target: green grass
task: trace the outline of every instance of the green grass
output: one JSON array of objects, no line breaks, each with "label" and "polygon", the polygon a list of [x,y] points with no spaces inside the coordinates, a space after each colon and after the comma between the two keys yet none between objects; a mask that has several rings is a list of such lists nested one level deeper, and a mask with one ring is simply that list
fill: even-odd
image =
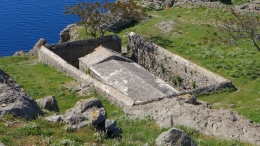
[{"label": "green grass", "polygon": [[[223,17],[229,17],[229,14],[221,9],[195,8],[190,8],[174,7],[166,11],[155,12],[151,11],[149,12],[154,18],[139,23],[133,27],[125,29],[117,34],[121,37],[124,47],[127,43],[127,37],[122,36],[133,31],[146,37],[168,50],[196,63],[232,81],[238,90],[234,92],[226,92],[200,96],[197,98],[208,102],[216,109],[221,108],[230,109],[239,113],[256,122],[260,123],[259,106],[260,98],[260,81],[259,74],[260,64],[259,53],[249,42],[242,42],[237,46],[232,46],[224,44],[216,45],[213,43],[205,43],[205,37],[210,35],[217,30],[213,22],[217,14]],[[92,143],[112,145],[145,145],[143,144],[155,145],[155,140],[160,133],[169,129],[160,129],[149,116],[144,119],[131,119],[123,114],[122,109],[114,105],[93,90],[89,96],[80,96],[72,89],[67,89],[65,85],[75,80],[51,67],[37,62],[36,58],[24,57],[7,57],[5,58],[0,58],[0,67],[5,71],[14,79],[35,99],[50,95],[54,95],[58,102],[62,115],[68,109],[73,107],[78,100],[84,98],[96,97],[102,100],[107,112],[108,118],[117,120],[118,126],[123,129],[122,139],[108,139],[98,132],[92,127],[85,127],[74,132],[66,131],[64,123],[55,124],[47,122],[41,118],[31,123],[20,118],[18,123],[5,127],[4,123],[16,120],[10,114],[0,120],[0,141],[8,145],[71,145],[81,145],[85,143],[93,144]],[[204,146],[211,145],[226,146],[241,145],[248,145],[250,144],[212,138],[199,133],[192,129],[180,126],[179,128],[183,130],[195,140],[197,144]],[[166,34],[162,34],[156,26],[158,22],[173,20],[177,23],[173,25],[174,29]],[[45,116],[52,114],[53,113],[49,113]]]},{"label": "green grass", "polygon": [[[81,145],[86,143],[90,144],[94,143],[99,144],[107,144],[108,146],[117,145],[123,146],[142,145],[146,144],[151,145],[155,145],[155,139],[164,131],[169,129],[160,129],[153,120],[149,117],[142,119],[131,119],[127,116],[123,115],[122,109],[112,104],[106,99],[92,90],[88,96],[79,96],[76,92],[71,89],[67,89],[65,85],[73,81],[74,80],[53,68],[37,62],[36,58],[24,57],[10,57],[2,59],[4,60],[0,62],[0,68],[4,69],[9,74],[27,91],[34,90],[45,94],[35,94],[35,92],[28,92],[35,99],[43,97],[47,95],[55,95],[59,105],[62,114],[64,114],[66,110],[73,107],[77,101],[83,98],[97,97],[101,100],[105,108],[109,119],[115,119],[117,122],[117,126],[122,128],[123,130],[122,138],[111,139],[107,138],[100,132],[96,131],[94,127],[88,126],[76,131],[70,131],[66,130],[66,123],[51,123],[44,120],[44,118],[39,118],[33,121],[27,121],[23,119],[18,119],[9,114],[0,119],[0,141],[8,146],[25,145]],[[220,146],[231,145],[232,141],[221,140],[206,136],[195,131],[196,134],[191,134],[191,137],[198,143],[203,146],[214,144],[216,143]],[[7,128],[4,123],[12,123],[12,121],[17,121],[13,124],[9,124]],[[238,145],[249,145],[243,143],[235,142]],[[53,114],[52,112],[47,112],[46,116]],[[182,127],[183,128],[189,129],[188,127]],[[189,130],[184,131],[189,133]]]},{"label": "green grass", "polygon": [[[225,93],[199,96],[198,99],[206,101],[213,105],[213,108],[222,108],[222,107],[236,111],[257,123],[260,123],[259,104],[260,101],[259,96],[259,89],[260,85],[259,81],[260,73],[260,60],[259,56],[260,52],[248,41],[239,41],[236,46],[226,44],[212,40],[215,32],[218,36],[225,37],[225,34],[221,34],[217,29],[215,21],[217,15],[223,17],[231,17],[229,12],[228,12],[223,9],[217,9],[201,7],[197,8],[173,7],[166,11],[159,11],[161,12],[152,11],[148,12],[154,17],[152,19],[142,22],[135,26],[121,31],[118,35],[122,37],[123,40],[123,45],[127,45],[127,37],[123,37],[126,33],[134,32],[140,34],[166,49],[187,59],[207,69],[232,81],[233,83],[238,89],[237,91],[230,93]],[[173,25],[173,30],[164,34],[161,33],[157,26],[157,24],[162,21],[174,21],[177,23]]]}]

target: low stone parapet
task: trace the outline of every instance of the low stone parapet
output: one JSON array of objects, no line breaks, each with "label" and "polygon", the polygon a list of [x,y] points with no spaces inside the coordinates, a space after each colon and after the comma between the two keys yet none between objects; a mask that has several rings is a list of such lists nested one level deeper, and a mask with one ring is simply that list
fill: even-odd
[{"label": "low stone parapet", "polygon": [[226,87],[233,88],[234,86],[232,82],[214,73],[191,62],[178,55],[174,54],[171,52],[151,42],[147,39],[143,37],[132,32],[129,36],[128,43],[128,48],[132,56],[133,60],[143,67],[175,88],[180,91],[179,95],[188,93],[192,94],[196,94],[204,92],[210,92],[215,90],[219,90]]}]

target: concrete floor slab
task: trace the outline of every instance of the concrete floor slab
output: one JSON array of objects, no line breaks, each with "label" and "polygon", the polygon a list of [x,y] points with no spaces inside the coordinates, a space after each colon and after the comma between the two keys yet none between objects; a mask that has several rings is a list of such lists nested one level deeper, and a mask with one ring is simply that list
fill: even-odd
[{"label": "concrete floor slab", "polygon": [[141,66],[133,62],[128,61],[118,54],[102,47],[98,47],[94,52],[80,59],[81,65],[84,64],[91,70],[98,79],[104,83],[113,87],[117,90],[126,95],[137,102],[141,102],[154,99],[160,99],[169,96],[173,94],[178,93],[178,91],[160,79],[141,67]]}]

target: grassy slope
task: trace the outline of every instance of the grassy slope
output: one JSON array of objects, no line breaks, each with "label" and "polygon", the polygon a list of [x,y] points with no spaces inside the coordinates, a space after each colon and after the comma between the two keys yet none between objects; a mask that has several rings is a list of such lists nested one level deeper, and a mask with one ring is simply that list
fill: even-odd
[{"label": "grassy slope", "polygon": [[[123,30],[119,34],[123,39],[124,45],[126,45],[127,37],[123,37],[124,35],[133,31],[146,37],[163,47],[172,52],[180,55],[187,59],[200,65],[232,81],[233,83],[238,89],[237,91],[230,93],[224,93],[200,96],[198,99],[206,101],[212,104],[214,108],[225,108],[234,110],[254,121],[260,123],[260,110],[259,106],[260,100],[260,93],[259,89],[260,85],[260,60],[259,56],[260,52],[249,43],[247,42],[239,42],[238,46],[233,46],[226,44],[211,45],[211,43],[205,43],[205,39],[203,37],[211,36],[213,32],[218,32],[215,26],[215,21],[216,15],[223,17],[230,17],[230,14],[223,9],[195,8],[189,8],[174,7],[166,11],[156,12],[149,12],[153,17],[152,19],[140,23],[134,27]],[[173,26],[173,30],[165,34],[161,33],[157,26],[158,22],[163,21],[171,21],[177,21]]]},{"label": "grassy slope", "polygon": [[[260,64],[259,53],[251,44],[243,43],[237,47],[228,46],[223,44],[218,46],[212,46],[205,44],[201,44],[203,36],[208,35],[207,30],[212,32],[216,29],[211,23],[214,19],[214,15],[228,16],[228,13],[218,10],[202,8],[198,8],[188,9],[175,7],[167,11],[155,12],[148,12],[155,16],[148,21],[140,23],[134,27],[123,30],[119,34],[123,39],[124,46],[128,40],[123,35],[132,31],[143,35],[169,50],[186,58],[206,68],[231,80],[239,90],[235,92],[207,95],[198,98],[210,102],[214,108],[230,108],[230,104],[235,104],[231,108],[256,122],[260,122],[259,111],[259,93],[260,82],[258,70]],[[66,131],[63,124],[54,124],[46,122],[41,118],[33,122],[28,122],[21,120],[16,124],[10,126],[7,128],[2,124],[14,120],[10,115],[0,120],[0,140],[7,145],[26,145],[30,144],[43,145],[48,145],[48,141],[53,144],[76,143],[80,145],[87,142],[92,143],[105,143],[109,145],[143,145],[147,143],[154,146],[156,137],[165,129],[160,130],[149,117],[143,120],[132,120],[127,117],[122,115],[122,109],[112,105],[106,100],[99,95],[93,92],[89,96],[81,97],[72,90],[65,88],[64,84],[74,80],[54,69],[39,63],[35,63],[35,59],[23,57],[11,57],[9,58],[4,58],[0,60],[0,68],[2,68],[9,74],[35,99],[49,95],[55,95],[57,99],[62,113],[73,106],[80,99],[95,96],[100,98],[105,106],[110,119],[116,119],[118,122],[118,126],[122,127],[124,133],[121,141],[113,140],[108,140],[103,137],[101,142],[92,134],[96,132],[90,127],[86,127],[80,130],[73,132]],[[193,138],[200,145],[250,145],[232,141],[224,141],[205,136],[189,128],[180,127]],[[166,34],[162,34],[156,25],[159,21],[175,20],[174,30]],[[24,125],[31,125],[32,128],[24,127]],[[53,113],[47,113],[48,116]]]},{"label": "grassy slope", "polygon": [[[145,145],[143,144],[155,145],[155,140],[159,135],[159,134],[168,129],[160,129],[149,116],[144,119],[131,119],[123,115],[121,109],[113,105],[107,100],[93,91],[87,96],[78,96],[73,89],[67,89],[65,84],[72,82],[73,80],[62,73],[46,65],[37,62],[36,58],[18,57],[0,58],[0,68],[4,69],[7,73],[19,83],[30,95],[36,99],[48,95],[55,95],[59,105],[62,114],[64,114],[66,110],[74,106],[74,105],[79,99],[93,97],[93,96],[101,99],[105,107],[109,119],[117,119],[117,125],[123,129],[122,139],[119,141],[116,139],[106,139],[100,132],[96,132],[93,127],[88,126],[76,131],[72,132],[64,128],[68,125],[64,123],[52,123],[46,122],[42,117],[34,121],[26,121],[22,119],[16,119],[10,115],[8,115],[0,120],[0,141],[10,146],[21,145],[75,145],[81,145],[85,143],[93,144],[92,143],[112,145],[132,146],[133,145]],[[213,145],[220,146],[235,145],[249,145],[249,144],[233,141],[221,140],[206,136],[186,127],[179,127],[192,137],[200,146]],[[54,114],[50,112],[45,111],[46,116]],[[6,123],[10,123],[8,127],[5,126]]]},{"label": "grassy slope", "polygon": [[[54,95],[56,98],[62,114],[64,114],[66,110],[73,107],[77,101],[83,98],[97,97],[101,100],[105,107],[109,119],[116,119],[118,124],[124,131],[123,138],[120,142],[120,145],[141,145],[147,142],[152,145],[155,143],[154,139],[162,132],[154,122],[149,119],[139,120],[132,120],[127,117],[122,115],[122,109],[119,108],[113,105],[107,100],[93,91],[87,96],[80,96],[72,89],[67,89],[66,84],[71,83],[73,79],[49,66],[39,63],[34,58],[22,57],[8,57],[0,59],[0,67],[5,71],[14,79],[35,99],[49,95]],[[95,130],[91,127],[87,127],[77,131],[73,132],[66,131],[64,123],[56,124],[49,123],[41,118],[35,121],[28,122],[21,119],[15,124],[11,124],[6,129],[4,124],[14,120],[13,116],[9,115],[0,120],[0,141],[8,145],[30,145],[34,144],[41,145],[46,145],[50,144],[57,145],[62,145],[66,143],[75,143],[80,146],[84,143],[105,143],[109,145],[119,144],[118,140],[114,139],[106,139],[101,136],[101,139],[94,137]],[[46,116],[55,114],[45,111]]]}]

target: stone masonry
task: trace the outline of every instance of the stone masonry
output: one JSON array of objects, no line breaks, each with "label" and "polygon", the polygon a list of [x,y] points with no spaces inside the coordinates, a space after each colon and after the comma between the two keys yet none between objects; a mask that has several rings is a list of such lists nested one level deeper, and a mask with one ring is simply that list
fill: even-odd
[{"label": "stone masonry", "polygon": [[228,87],[233,88],[232,82],[197,65],[177,55],[172,53],[142,37],[142,36],[136,34],[132,32],[129,36],[128,43],[128,49],[129,49],[133,59],[135,61],[142,66],[147,70],[163,80],[172,86],[179,91],[184,93],[188,93],[195,94],[203,92],[209,92],[223,88]]},{"label": "stone masonry", "polygon": [[134,62],[120,55],[120,54],[101,46],[96,48],[94,52],[83,57],[79,58],[80,62],[80,70],[87,73],[91,74],[95,78],[106,84],[111,86],[135,101],[136,104],[152,100],[158,100],[167,97],[179,92],[170,86],[159,78],[155,76]]}]

